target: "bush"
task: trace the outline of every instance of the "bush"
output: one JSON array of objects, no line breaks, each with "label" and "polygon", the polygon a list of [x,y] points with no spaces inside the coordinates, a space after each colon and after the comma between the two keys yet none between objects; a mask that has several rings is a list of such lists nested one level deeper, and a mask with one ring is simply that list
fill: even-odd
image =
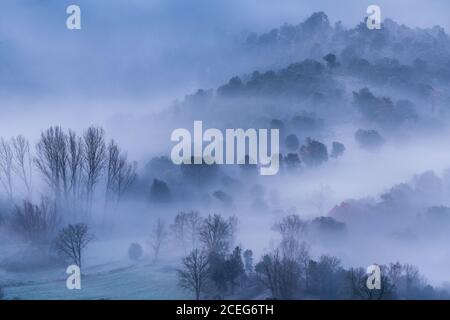
[{"label": "bush", "polygon": [[328,152],[326,146],[322,143],[308,138],[306,141],[306,145],[302,146],[300,150],[300,154],[303,161],[306,165],[311,166],[316,166],[320,165],[324,162],[328,161]]},{"label": "bush", "polygon": [[128,253],[129,259],[135,261],[139,260],[142,256],[143,254],[143,250],[141,245],[137,243],[133,243],[129,246]]},{"label": "bush", "polygon": [[355,138],[358,143],[362,148],[369,149],[376,149],[381,147],[384,143],[385,142],[382,136],[375,130],[367,130],[359,129],[355,134]]},{"label": "bush", "polygon": [[57,213],[55,203],[43,197],[39,206],[35,205],[28,201],[24,201],[21,206],[16,206],[11,217],[11,229],[25,240],[35,242],[46,242],[52,237],[61,221],[60,217]]}]

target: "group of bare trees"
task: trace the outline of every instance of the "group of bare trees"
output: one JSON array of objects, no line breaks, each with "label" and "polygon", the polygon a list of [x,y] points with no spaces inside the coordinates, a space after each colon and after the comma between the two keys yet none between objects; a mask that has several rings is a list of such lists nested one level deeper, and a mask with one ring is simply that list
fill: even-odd
[{"label": "group of bare trees", "polygon": [[290,215],[283,218],[272,227],[281,237],[278,246],[271,252],[265,254],[255,267],[255,275],[264,288],[269,290],[273,298],[280,299],[316,298],[327,299],[353,299],[376,300],[382,299],[417,298],[423,297],[433,291],[432,287],[427,289],[424,281],[421,277],[417,268],[408,264],[392,263],[388,265],[381,265],[381,289],[368,289],[367,284],[368,274],[364,268],[353,268],[347,269],[343,268],[339,259],[333,256],[325,255],[320,256],[316,259],[312,258],[305,240],[308,228],[308,222],[303,220],[297,215]]},{"label": "group of bare trees", "polygon": [[96,188],[103,179],[105,183],[105,203],[120,201],[123,194],[136,178],[136,163],[128,163],[126,154],[122,152],[113,139],[107,146],[103,128],[89,127],[80,138],[72,130],[66,133],[59,127],[51,127],[41,134],[41,138],[36,147],[36,153],[35,164],[44,177],[58,204],[79,211],[90,213]]},{"label": "group of bare trees", "polygon": [[27,194],[27,198],[31,198],[32,189],[31,185],[32,181],[32,157],[30,151],[30,143],[22,136],[12,137],[10,141],[0,138],[0,181],[4,191],[9,199],[12,200],[14,196],[14,177],[17,177],[22,183]]},{"label": "group of bare trees", "polygon": [[176,239],[181,245],[185,253],[187,252],[188,248],[191,250],[197,247],[198,239],[198,235],[201,222],[201,217],[198,211],[190,211],[188,212],[181,212],[177,214],[172,225],[170,227]]},{"label": "group of bare trees", "polygon": [[426,282],[419,272],[418,268],[410,264],[402,264],[397,262],[380,266],[381,274],[381,288],[376,290],[369,290],[366,285],[366,283],[368,276],[365,269],[361,268],[351,268],[349,271],[349,278],[354,298],[368,300],[378,300],[388,298],[396,298],[415,299],[419,298],[423,289],[427,287]]},{"label": "group of bare trees", "polygon": [[128,162],[126,153],[122,152],[115,141],[106,142],[104,130],[99,127],[90,127],[80,137],[72,130],[64,131],[60,126],[49,128],[42,133],[35,147],[35,155],[31,155],[30,144],[23,136],[15,137],[8,141],[2,138],[0,142],[0,181],[6,194],[11,201],[18,197],[14,189],[16,177],[22,184],[27,193],[27,199],[31,199],[33,169],[37,169],[49,189],[50,197],[55,201],[58,212],[62,211],[87,215],[91,213],[95,193],[99,189],[104,193],[105,205],[107,211],[109,203],[117,204],[136,178],[136,162]]},{"label": "group of bare trees", "polygon": [[39,205],[35,205],[27,200],[23,201],[22,205],[15,206],[10,222],[12,229],[17,235],[21,236],[23,240],[40,244],[49,242],[59,226],[61,222],[61,219],[56,210],[55,204],[47,198],[42,198]]},{"label": "group of bare trees", "polygon": [[197,300],[207,289],[211,295],[222,296],[229,291],[233,294],[235,286],[239,284],[238,279],[245,273],[244,266],[242,259],[241,248],[237,247],[231,252],[230,251],[235,241],[235,236],[237,225],[237,218],[232,216],[227,219],[217,214],[209,215],[205,218],[201,217],[198,212],[192,211],[190,212],[180,212],[175,218],[174,223],[171,227],[176,237],[184,247],[185,251],[190,244],[193,249],[182,261],[182,268],[178,270],[179,284],[182,288],[193,291]]}]

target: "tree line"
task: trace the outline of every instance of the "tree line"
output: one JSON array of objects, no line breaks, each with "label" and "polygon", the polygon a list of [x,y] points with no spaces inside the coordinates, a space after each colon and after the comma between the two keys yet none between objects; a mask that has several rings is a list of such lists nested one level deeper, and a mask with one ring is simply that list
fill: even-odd
[{"label": "tree line", "polygon": [[[366,284],[368,276],[364,267],[344,268],[339,258],[328,255],[322,255],[317,258],[312,257],[307,243],[301,239],[308,224],[296,215],[286,216],[272,227],[281,237],[277,246],[265,254],[255,264],[252,250],[233,245],[231,238],[232,228],[230,221],[215,213],[207,217],[197,226],[195,236],[199,242],[182,260],[178,274],[179,286],[192,292],[196,299],[242,299],[259,298],[288,300],[293,299],[347,299],[370,300],[393,299],[449,299],[448,291],[430,286],[415,266],[396,262],[381,266],[381,288],[370,290]],[[184,222],[180,222],[187,213],[181,213],[175,217],[174,226],[180,235],[187,235],[192,233],[182,233],[181,230],[192,231],[191,227],[183,230]]]}]

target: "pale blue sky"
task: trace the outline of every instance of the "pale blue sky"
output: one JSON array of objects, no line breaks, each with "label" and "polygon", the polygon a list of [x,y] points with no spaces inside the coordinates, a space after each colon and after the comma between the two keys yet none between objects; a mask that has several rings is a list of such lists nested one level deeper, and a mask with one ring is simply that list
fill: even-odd
[{"label": "pale blue sky", "polygon": [[[388,17],[411,26],[430,27],[438,23],[449,30],[450,1],[440,0],[349,0],[343,1],[327,0],[157,0],[4,0],[0,4],[0,68],[1,92],[22,92],[42,93],[53,89],[62,91],[83,88],[83,93],[94,94],[103,90],[110,93],[128,92],[135,95],[188,84],[195,87],[196,83],[202,83],[202,75],[210,62],[214,66],[216,56],[229,50],[235,36],[244,31],[264,32],[285,22],[297,24],[316,11],[325,11],[332,22],[342,20],[346,26],[353,26],[364,18],[367,5],[376,4],[382,8],[382,18]],[[68,31],[65,26],[66,15],[65,10],[69,4],[79,4],[82,10],[82,31]]]}]

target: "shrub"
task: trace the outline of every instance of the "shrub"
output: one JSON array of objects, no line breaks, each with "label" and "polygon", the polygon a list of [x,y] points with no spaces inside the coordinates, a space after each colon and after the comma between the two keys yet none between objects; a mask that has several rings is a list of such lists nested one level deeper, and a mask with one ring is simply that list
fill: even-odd
[{"label": "shrub", "polygon": [[141,245],[137,243],[132,243],[129,247],[128,251],[128,255],[131,260],[135,261],[139,260],[142,256],[143,254],[143,250]]},{"label": "shrub", "polygon": [[24,201],[21,206],[16,206],[11,217],[11,229],[20,236],[26,240],[36,242],[45,242],[49,240],[56,230],[61,220],[56,210],[55,203],[45,198],[43,198],[39,206],[35,205],[28,201]]}]

